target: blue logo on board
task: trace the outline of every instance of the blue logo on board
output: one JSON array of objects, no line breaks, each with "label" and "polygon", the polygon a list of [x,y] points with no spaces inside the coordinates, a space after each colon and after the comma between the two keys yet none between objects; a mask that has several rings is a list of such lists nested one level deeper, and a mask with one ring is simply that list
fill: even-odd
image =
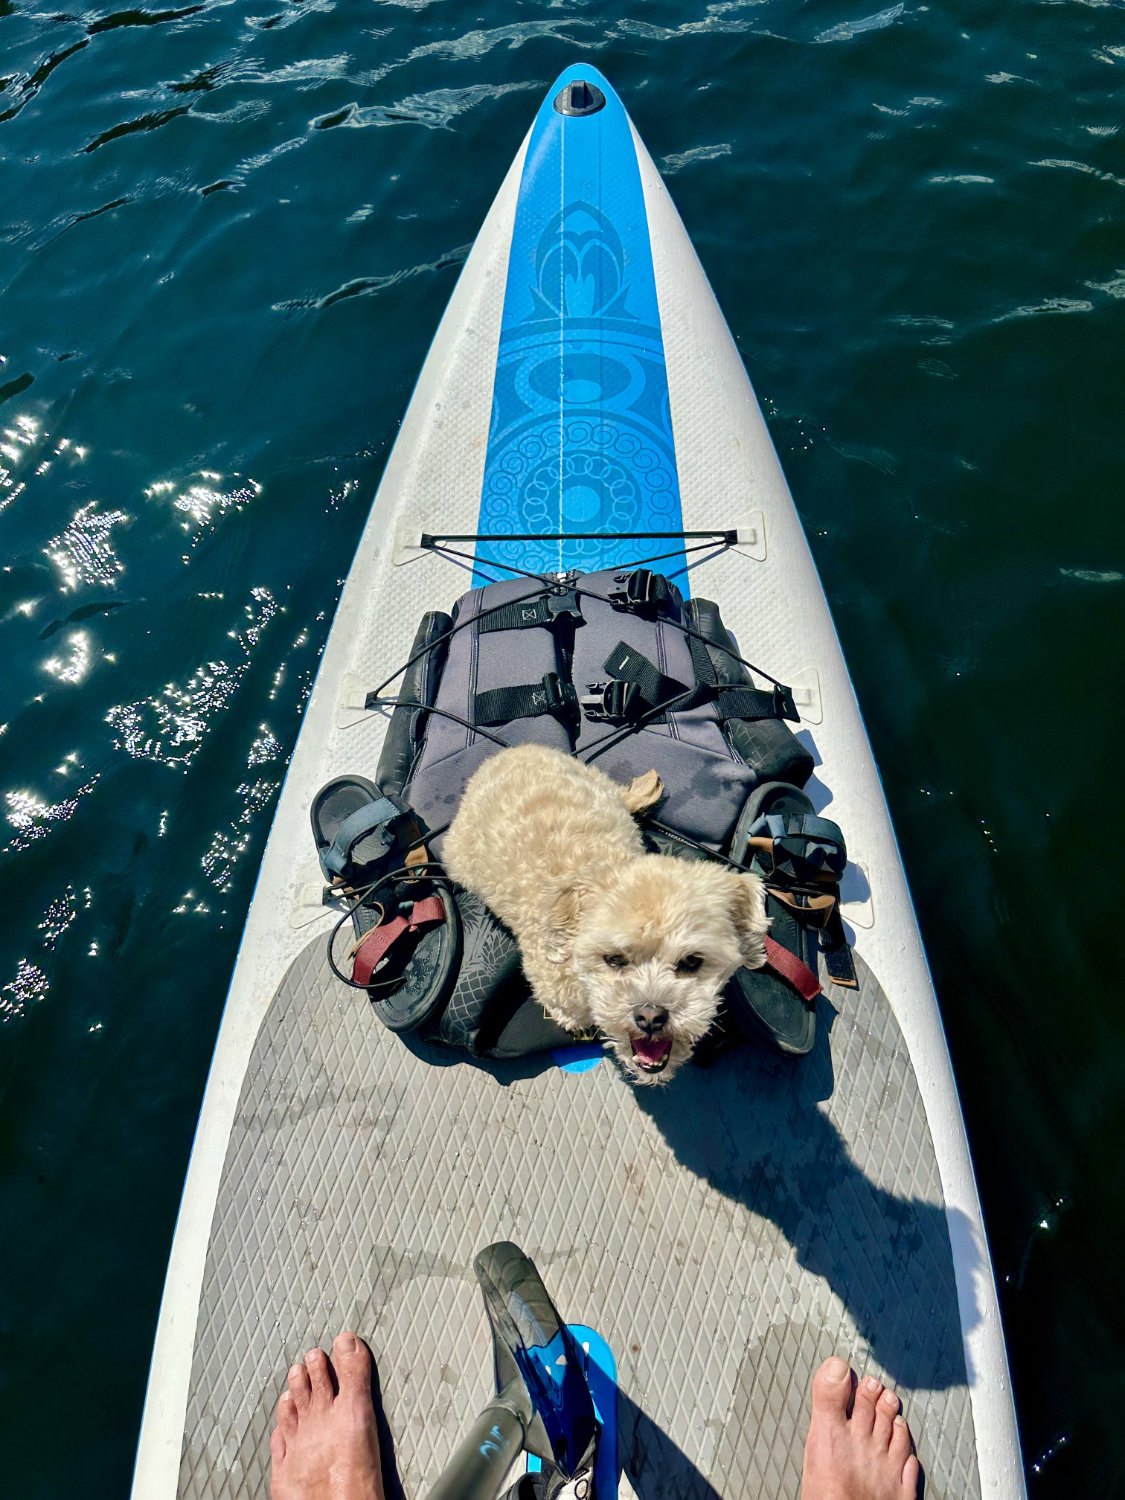
[{"label": "blue logo on board", "polygon": [[[610,89],[605,110],[586,119],[565,119],[546,105],[537,118],[524,166],[509,262],[479,526],[483,534],[566,532],[621,533],[680,530],[682,525],[664,356],[642,188],[629,125],[622,106]],[[477,555],[536,571],[609,567],[639,556],[635,541],[612,548],[597,540],[559,543],[478,543]]]}]

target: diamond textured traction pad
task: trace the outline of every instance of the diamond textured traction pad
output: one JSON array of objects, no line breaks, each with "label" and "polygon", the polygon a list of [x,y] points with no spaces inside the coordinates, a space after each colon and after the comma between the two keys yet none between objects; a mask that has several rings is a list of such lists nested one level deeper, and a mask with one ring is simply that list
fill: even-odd
[{"label": "diamond textured traction pad", "polygon": [[390,1034],[367,1001],[331,978],[320,937],[299,954],[276,992],[256,1042],[233,1127],[211,1232],[195,1344],[179,1485],[184,1500],[258,1500],[268,1492],[268,1436],[288,1365],[347,1325],[360,1331],[374,1350],[405,1495],[421,1500],[491,1390],[491,1344],[471,1259],[489,1241],[511,1238],[533,1257],[563,1317],[599,1328],[618,1358],[620,1494],[646,1500],[797,1500],[811,1373],[833,1351],[886,1379],[901,1393],[925,1472],[927,1500],[974,1500],[980,1492],[946,1214],[923,1104],[898,1026],[876,979],[859,963],[860,984],[835,1015],[822,996],[817,1047],[806,1059],[789,1060],[750,1044],[705,1070],[688,1065],[668,1087],[631,1088],[608,1058],[584,1074],[563,1073],[545,1058],[485,1064]]}]

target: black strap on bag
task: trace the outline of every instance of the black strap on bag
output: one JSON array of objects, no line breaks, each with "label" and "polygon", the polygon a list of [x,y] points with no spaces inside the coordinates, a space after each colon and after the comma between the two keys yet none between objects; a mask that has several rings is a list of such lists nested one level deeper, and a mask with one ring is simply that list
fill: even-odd
[{"label": "black strap on bag", "polygon": [[720,720],[746,720],[783,719],[799,723],[799,717],[790,688],[780,685],[764,690],[751,687],[719,685],[711,689]]},{"label": "black strap on bag", "polygon": [[549,672],[537,683],[490,689],[474,695],[474,722],[483,726],[504,723],[520,718],[536,717],[548,714],[564,719],[578,717],[579,699],[573,684],[563,681],[556,672]]},{"label": "black strap on bag", "polygon": [[540,626],[551,626],[563,620],[570,620],[577,624],[582,623],[582,617],[575,590],[570,590],[561,594],[547,593],[535,599],[514,602],[492,611],[480,619],[478,630],[483,633]]},{"label": "black strap on bag", "polygon": [[646,723],[664,722],[666,714],[653,712],[662,705],[674,703],[677,708],[685,708],[693,695],[693,687],[665,676],[642,652],[620,640],[602,665],[609,676],[609,681],[587,684],[587,693],[580,698],[583,713],[592,720],[624,724],[643,717]]}]

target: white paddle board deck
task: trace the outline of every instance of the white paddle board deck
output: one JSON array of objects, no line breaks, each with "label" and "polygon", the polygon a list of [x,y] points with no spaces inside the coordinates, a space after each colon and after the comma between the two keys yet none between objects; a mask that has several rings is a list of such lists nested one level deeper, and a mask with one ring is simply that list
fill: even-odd
[{"label": "white paddle board deck", "polygon": [[[160,1316],[135,1474],[134,1500],[263,1496],[274,1407],[290,1363],[349,1325],[372,1342],[405,1493],[420,1500],[491,1390],[491,1343],[471,1261],[489,1241],[513,1239],[535,1260],[563,1317],[598,1329],[618,1362],[620,1493],[642,1497],[796,1498],[811,1372],[830,1351],[883,1376],[902,1394],[933,1500],[1015,1500],[1025,1492],[996,1294],[968,1148],[934,993],[879,779],[818,577],[766,428],[732,339],[669,196],[616,95],[594,68],[570,68],[552,88],[486,219],[433,341],[342,595],[272,828],[223,1018],[185,1188]],[[389,716],[364,708],[367,693],[406,660],[419,619],[503,567],[588,570],[676,551],[660,566],[683,589],[718,601],[742,651],[792,687],[818,765],[808,794],[845,831],[852,860],[842,889],[861,985],[821,996],[814,1052],[793,1060],[753,1044],[658,1088],[632,1088],[608,1059],[574,1073],[543,1057],[484,1064],[388,1033],[365,996],[332,979],[323,950],[335,913],[325,909],[307,812],[318,787],[337,774],[374,775]],[[610,541],[463,543],[464,560],[420,547],[423,534],[641,533],[736,529],[737,544],[682,553],[681,545]],[[606,105],[590,115],[562,115],[552,101],[578,78],[604,93]]]}]

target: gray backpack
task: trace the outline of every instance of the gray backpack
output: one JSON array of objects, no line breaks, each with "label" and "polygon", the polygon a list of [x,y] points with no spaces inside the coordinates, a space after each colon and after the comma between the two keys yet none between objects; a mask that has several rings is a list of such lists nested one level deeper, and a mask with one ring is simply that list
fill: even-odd
[{"label": "gray backpack", "polygon": [[[433,872],[466,784],[482,761],[506,746],[537,740],[594,763],[620,784],[655,768],[664,786],[664,799],[641,825],[653,849],[695,858],[718,858],[750,868],[765,831],[812,855],[815,900],[769,885],[773,927],[792,925],[788,953],[775,944],[774,971],[738,971],[710,1045],[696,1050],[702,1061],[748,1030],[763,1031],[787,1052],[805,1052],[812,1045],[817,941],[802,918],[821,909],[845,859],[839,828],[815,816],[800,789],[811,774],[814,757],[787,726],[798,718],[789,689],[756,668],[771,686],[757,688],[714,604],[700,598],[686,602],[668,578],[640,568],[487,583],[464,594],[449,613],[430,611],[420,623],[396,699],[369,694],[368,708],[395,705],[370,797],[343,823],[344,838],[319,831],[316,805],[312,816],[326,876],[363,863],[354,853],[377,833],[378,859],[367,875],[401,862],[411,844],[435,862],[417,870]],[[415,902],[417,880],[393,887],[409,957],[398,965],[386,963],[386,898],[380,894],[381,925],[355,921],[360,939],[352,982],[370,990],[381,1019],[392,1028],[481,1056],[511,1057],[573,1042],[531,1000],[513,938],[473,896],[440,883],[424,903]],[[818,944],[836,955],[828,971],[851,967],[841,930]],[[775,788],[791,799],[767,830],[762,810],[779,805]],[[362,964],[364,933],[378,966]]]},{"label": "gray backpack", "polygon": [[653,768],[666,787],[659,820],[674,835],[724,853],[749,792],[760,780],[784,780],[801,787],[810,775],[814,759],[783,721],[798,719],[788,688],[755,689],[714,604],[699,599],[686,603],[666,577],[643,570],[569,575],[552,587],[523,578],[488,584],[463,595],[450,614],[430,613],[421,622],[379,766],[379,786],[400,793],[436,837],[452,818],[472,771],[501,746],[536,741],[571,752],[623,784]]}]

